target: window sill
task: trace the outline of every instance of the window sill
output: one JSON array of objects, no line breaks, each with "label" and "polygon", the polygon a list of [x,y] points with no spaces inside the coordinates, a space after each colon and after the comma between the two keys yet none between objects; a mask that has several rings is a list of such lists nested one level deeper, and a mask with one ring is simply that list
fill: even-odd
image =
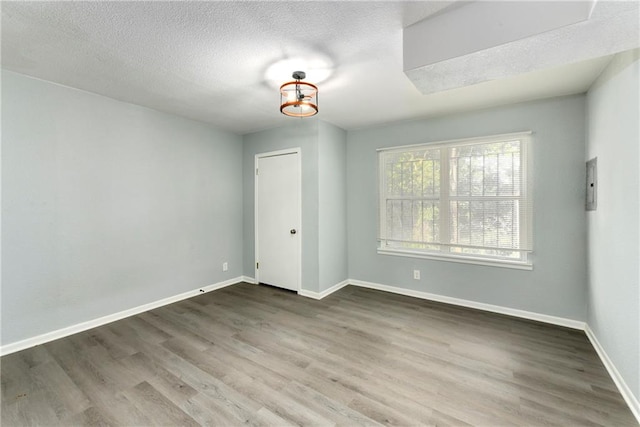
[{"label": "window sill", "polygon": [[528,262],[518,261],[496,260],[463,256],[428,253],[404,250],[390,249],[377,249],[377,253],[381,255],[386,255],[426,259],[469,264],[505,268],[524,270],[533,270],[533,265]]}]

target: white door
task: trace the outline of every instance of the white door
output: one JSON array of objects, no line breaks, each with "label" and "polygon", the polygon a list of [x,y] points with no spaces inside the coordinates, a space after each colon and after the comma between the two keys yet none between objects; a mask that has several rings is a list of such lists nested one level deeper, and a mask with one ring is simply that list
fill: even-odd
[{"label": "white door", "polygon": [[282,153],[265,153],[256,156],[256,278],[258,282],[296,291],[299,289],[300,271],[300,175],[299,158],[301,154],[297,151]]}]

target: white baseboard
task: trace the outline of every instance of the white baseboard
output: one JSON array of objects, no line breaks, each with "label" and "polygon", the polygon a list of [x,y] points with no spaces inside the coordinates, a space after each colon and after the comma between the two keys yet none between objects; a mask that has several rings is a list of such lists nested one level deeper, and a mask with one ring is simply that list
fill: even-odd
[{"label": "white baseboard", "polygon": [[344,280],[319,293],[303,289],[300,289],[298,292],[299,295],[311,298],[318,300],[322,299],[331,294],[348,285],[351,282],[348,280]]},{"label": "white baseboard", "polygon": [[386,285],[358,280],[348,280],[349,284],[366,288],[380,290],[403,295],[434,301],[486,311],[537,321],[580,330],[584,330],[585,326],[585,322],[516,309],[467,300],[407,289]]},{"label": "white baseboard", "polygon": [[599,356],[618,389],[640,425],[640,402],[632,392],[609,357],[591,329],[587,324],[585,328],[585,333]]},{"label": "white baseboard", "polygon": [[219,289],[245,280],[244,276],[241,276],[227,280],[159,300],[109,315],[98,318],[53,331],[30,338],[1,346],[0,347],[0,355],[6,355],[55,340],[113,322],[128,317],[157,308],[176,302]]},{"label": "white baseboard", "polygon": [[[587,336],[635,417],[640,424],[640,403],[631,391],[589,326],[584,322],[504,307],[407,289],[365,281],[349,279],[341,282],[319,293],[302,289],[298,293],[299,295],[320,300],[350,284],[356,286],[372,289],[460,306],[482,310],[552,324],[585,331]],[[116,313],[81,323],[16,342],[0,346],[0,355],[6,355],[94,328],[144,312],[241,282],[256,283],[255,278],[244,276],[241,276],[179,294]]]},{"label": "white baseboard", "polygon": [[372,282],[350,279],[338,284],[320,293],[305,291],[300,292],[301,295],[317,299],[321,299],[349,284],[356,286],[439,302],[486,311],[522,318],[584,331],[633,414],[640,424],[640,403],[634,395],[612,362],[586,322],[531,312],[456,298],[406,289]]}]

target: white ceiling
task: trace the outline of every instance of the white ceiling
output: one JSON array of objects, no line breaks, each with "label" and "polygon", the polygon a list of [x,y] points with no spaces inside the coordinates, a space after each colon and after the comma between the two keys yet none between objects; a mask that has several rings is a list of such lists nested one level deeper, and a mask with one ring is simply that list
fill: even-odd
[{"label": "white ceiling", "polygon": [[[319,118],[346,129],[355,129],[384,123],[586,91],[610,60],[609,56],[423,96],[403,72],[403,28],[452,6],[452,2],[303,2],[197,2],[6,2],[2,3],[2,68],[167,112],[210,123],[219,128],[242,134],[282,125],[293,119],[279,114],[278,85],[289,79],[294,66],[308,72],[308,81],[315,83],[313,75],[331,74],[319,84]],[[273,64],[286,59],[294,61],[274,76]]]}]

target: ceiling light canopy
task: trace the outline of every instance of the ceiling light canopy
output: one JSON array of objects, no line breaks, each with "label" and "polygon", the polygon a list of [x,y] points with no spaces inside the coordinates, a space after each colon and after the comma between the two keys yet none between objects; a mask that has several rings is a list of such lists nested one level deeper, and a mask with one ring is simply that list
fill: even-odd
[{"label": "ceiling light canopy", "polygon": [[280,86],[280,112],[288,116],[295,117],[309,117],[318,113],[318,87],[312,84],[300,81],[306,78],[306,73],[302,71],[294,71],[292,77],[296,80],[285,83]]}]

